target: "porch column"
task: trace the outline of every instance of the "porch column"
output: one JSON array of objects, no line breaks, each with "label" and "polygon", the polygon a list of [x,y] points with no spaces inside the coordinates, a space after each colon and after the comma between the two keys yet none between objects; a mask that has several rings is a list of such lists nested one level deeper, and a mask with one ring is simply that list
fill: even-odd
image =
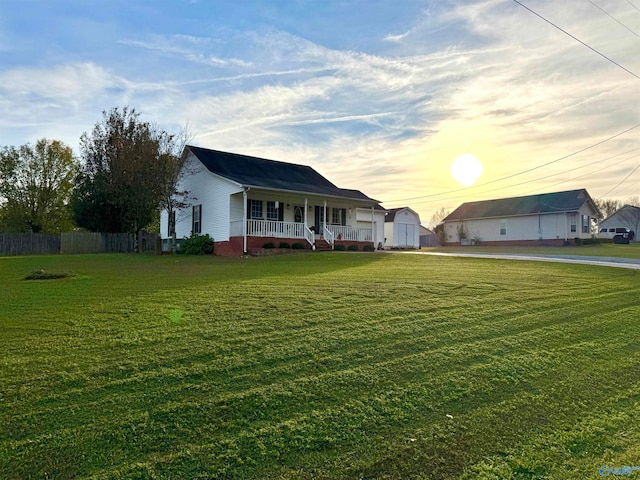
[{"label": "porch column", "polygon": [[242,221],[243,243],[243,253],[246,254],[247,250],[247,191],[246,188],[243,192],[243,217]]},{"label": "porch column", "polygon": [[308,226],[307,217],[308,206],[308,202],[307,198],[305,198],[304,203],[304,224],[306,228]]},{"label": "porch column", "polygon": [[376,248],[375,227],[375,223],[374,206],[372,206],[371,209],[371,220],[372,236],[372,240],[374,248],[375,249]]},{"label": "porch column", "polygon": [[321,233],[323,236],[324,232],[325,227],[326,229],[327,219],[327,204],[326,200],[324,200],[323,205],[324,210],[323,219],[323,230]]}]

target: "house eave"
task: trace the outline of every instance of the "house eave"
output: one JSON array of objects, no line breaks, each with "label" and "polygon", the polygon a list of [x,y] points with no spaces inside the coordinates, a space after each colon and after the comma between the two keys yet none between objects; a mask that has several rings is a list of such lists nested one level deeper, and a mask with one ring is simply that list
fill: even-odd
[{"label": "house eave", "polygon": [[447,220],[443,220],[443,223],[453,223],[463,221],[479,220],[500,219],[521,217],[525,217],[543,215],[550,215],[572,213],[578,213],[580,209],[569,209],[567,210],[562,210],[551,212],[538,212],[523,214],[505,215],[482,217],[467,217],[455,219]]},{"label": "house eave", "polygon": [[275,188],[255,185],[241,184],[237,184],[244,188],[267,191],[300,195],[309,197],[332,198],[347,200],[351,202],[358,202],[362,204],[372,204],[381,203],[377,200],[373,199],[359,199],[351,197],[327,194],[315,193],[312,192]]}]

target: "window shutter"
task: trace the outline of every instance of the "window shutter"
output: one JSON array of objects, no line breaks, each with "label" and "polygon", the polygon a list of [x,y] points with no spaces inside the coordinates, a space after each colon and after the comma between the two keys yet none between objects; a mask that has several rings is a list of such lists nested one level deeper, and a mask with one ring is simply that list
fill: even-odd
[{"label": "window shutter", "polygon": [[341,217],[341,222],[342,226],[346,226],[346,214],[347,210],[346,208],[342,208]]},{"label": "window shutter", "polygon": [[202,231],[202,224],[203,220],[202,211],[202,204],[201,204],[197,207],[199,207],[199,218],[198,233],[201,233]]},{"label": "window shutter", "polygon": [[278,213],[278,221],[283,221],[284,219],[284,204],[283,202],[279,202]]},{"label": "window shutter", "polygon": [[195,225],[195,212],[196,206],[192,206],[192,225],[191,232],[194,233],[195,233],[195,229],[194,231]]}]

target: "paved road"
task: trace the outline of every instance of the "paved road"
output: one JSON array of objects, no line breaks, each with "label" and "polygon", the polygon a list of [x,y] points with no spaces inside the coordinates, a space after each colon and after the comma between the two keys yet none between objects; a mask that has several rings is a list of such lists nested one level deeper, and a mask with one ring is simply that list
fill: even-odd
[{"label": "paved road", "polygon": [[593,265],[623,268],[640,270],[640,260],[635,259],[612,257],[581,256],[575,255],[550,255],[516,254],[492,254],[488,253],[452,252],[403,251],[402,251],[392,251],[392,253],[418,254],[425,255],[477,258],[501,259],[527,261],[537,261],[580,264]]}]

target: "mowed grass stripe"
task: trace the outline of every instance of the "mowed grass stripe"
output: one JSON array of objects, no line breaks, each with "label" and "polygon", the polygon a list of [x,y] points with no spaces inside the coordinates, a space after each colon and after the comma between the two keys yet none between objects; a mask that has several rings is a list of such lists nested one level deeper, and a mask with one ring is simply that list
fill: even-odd
[{"label": "mowed grass stripe", "polygon": [[[637,325],[623,319],[637,317],[638,310],[631,298],[638,293],[638,277],[606,269],[555,266],[546,271],[538,266],[507,265],[491,271],[492,262],[412,260],[347,254],[330,257],[333,269],[311,257],[261,259],[248,265],[212,261],[200,278],[179,276],[170,287],[151,279],[152,291],[132,287],[125,295],[108,300],[100,275],[86,273],[95,284],[72,302],[90,306],[90,311],[59,318],[57,341],[40,341],[37,330],[18,329],[37,353],[28,364],[28,351],[5,363],[30,379],[26,386],[3,382],[3,392],[11,433],[2,439],[6,472],[20,475],[47,472],[104,478],[143,476],[191,477],[196,475],[242,477],[352,478],[357,471],[373,477],[454,478],[502,445],[483,421],[473,420],[479,433],[492,441],[479,441],[480,451],[456,442],[449,444],[457,461],[444,460],[444,469],[432,469],[433,441],[445,411],[465,416],[483,408],[493,412],[530,396],[529,410],[553,388],[546,377],[575,379],[574,385],[584,384],[575,371],[585,371],[594,379],[617,368],[616,378],[628,378],[628,362],[638,360],[628,335],[637,335]],[[535,414],[525,410],[514,419],[526,447],[529,436],[540,435]],[[424,465],[401,455],[388,457],[385,452],[406,449]],[[423,432],[431,441],[408,441],[406,432]],[[558,291],[538,287],[540,280],[552,277]],[[571,402],[569,412],[590,415],[589,404],[579,408]],[[622,393],[621,386],[615,383],[608,393]],[[106,264],[97,269],[110,278]],[[435,274],[447,278],[440,285]],[[162,258],[156,268],[167,268]],[[26,320],[36,321],[31,311]]]}]

